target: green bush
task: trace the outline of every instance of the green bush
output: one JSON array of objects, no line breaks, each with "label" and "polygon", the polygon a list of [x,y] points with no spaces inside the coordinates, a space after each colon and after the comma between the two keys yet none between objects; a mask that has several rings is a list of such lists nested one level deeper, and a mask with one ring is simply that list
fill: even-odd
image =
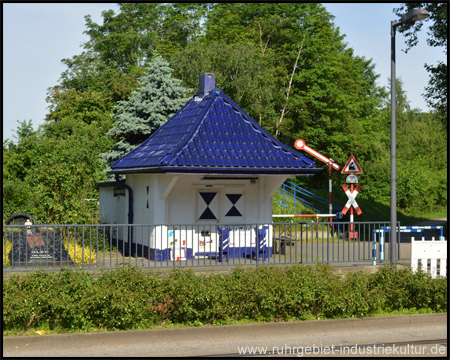
[{"label": "green bush", "polygon": [[3,327],[5,331],[35,329],[44,329],[62,331],[84,331],[96,329],[117,330],[148,328],[154,326],[173,324],[196,326],[207,324],[225,324],[231,321],[276,321],[360,317],[381,312],[428,309],[435,312],[445,312],[447,307],[447,283],[445,278],[434,279],[422,272],[413,273],[410,269],[396,269],[387,265],[372,275],[360,272],[341,275],[333,273],[330,266],[317,263],[316,267],[297,265],[286,268],[266,266],[248,269],[236,268],[231,273],[203,275],[195,273],[191,270],[178,270],[165,275],[148,273],[128,265],[113,271],[105,271],[95,276],[82,271],[38,272],[12,277],[3,281]]},{"label": "green bush", "polygon": [[379,306],[384,310],[390,311],[415,308],[417,309],[424,308],[429,308],[437,312],[442,311],[446,311],[447,303],[447,297],[446,293],[447,287],[447,283],[446,278],[440,278],[434,279],[425,273],[421,271],[414,273],[408,268],[402,269],[395,271],[390,265],[382,268],[369,278],[368,288],[378,293],[380,304]]}]

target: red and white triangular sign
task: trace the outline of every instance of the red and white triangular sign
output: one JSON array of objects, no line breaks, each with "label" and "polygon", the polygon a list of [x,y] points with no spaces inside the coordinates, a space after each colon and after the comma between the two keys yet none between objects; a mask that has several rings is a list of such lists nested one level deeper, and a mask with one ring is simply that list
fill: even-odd
[{"label": "red and white triangular sign", "polygon": [[341,172],[341,173],[346,174],[359,174],[363,173],[354,156],[352,154],[349,159]]}]

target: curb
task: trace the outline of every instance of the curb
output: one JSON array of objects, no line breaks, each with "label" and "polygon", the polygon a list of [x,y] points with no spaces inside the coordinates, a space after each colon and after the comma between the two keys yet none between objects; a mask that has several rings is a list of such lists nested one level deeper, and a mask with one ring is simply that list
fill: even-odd
[{"label": "curb", "polygon": [[310,334],[316,332],[323,334],[327,332],[346,331],[368,331],[387,327],[391,328],[422,327],[429,325],[447,325],[447,313],[439,313],[437,314],[426,314],[391,316],[347,319],[315,320],[292,322],[265,323],[236,325],[208,326],[197,327],[141,330],[61,334],[52,334],[41,336],[13,336],[3,337],[3,346],[21,346],[26,343],[30,345],[37,344],[42,345],[60,343],[62,347],[70,343],[76,343],[82,340],[85,345],[97,346],[101,344],[114,343],[126,337],[132,337],[135,343],[156,343],[164,340],[177,341],[192,339],[194,341],[204,337],[211,339],[215,337],[221,338],[238,338],[244,335],[260,336],[265,335],[269,332],[275,332],[279,335],[296,333],[300,334],[305,333]]}]

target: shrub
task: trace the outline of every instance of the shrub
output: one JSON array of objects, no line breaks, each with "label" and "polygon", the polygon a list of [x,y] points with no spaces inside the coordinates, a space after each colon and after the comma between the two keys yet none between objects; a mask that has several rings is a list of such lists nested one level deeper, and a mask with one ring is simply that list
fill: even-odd
[{"label": "shrub", "polygon": [[167,324],[199,325],[206,324],[222,324],[232,321],[270,321],[356,317],[366,316],[378,312],[430,309],[436,312],[445,312],[447,307],[447,283],[445,278],[434,279],[421,272],[414,273],[409,269],[397,269],[386,265],[374,274],[349,273],[344,276],[332,273],[330,265],[319,264],[315,267],[298,265],[285,268],[273,266],[265,266],[247,269],[237,268],[226,274],[197,274],[190,270],[177,270],[165,275],[147,273],[143,270],[126,265],[115,270],[104,271],[95,276],[82,271],[36,272],[13,277],[3,282],[3,329],[8,330],[25,330],[30,328],[55,329],[65,331],[97,329],[119,330],[145,328]]},{"label": "shrub", "polygon": [[[88,246],[83,246],[73,241],[63,240],[64,246],[68,252],[70,259],[76,264],[96,264],[96,252]],[[83,251],[84,248],[84,253]]]},{"label": "shrub", "polygon": [[3,238],[3,244],[2,259],[3,267],[8,267],[11,265],[10,262],[9,255],[12,249],[12,244],[10,241],[6,241],[4,237]]},{"label": "shrub", "polygon": [[368,287],[378,293],[382,304],[380,306],[389,311],[414,308],[418,309],[423,308],[430,308],[434,311],[443,311],[447,305],[447,300],[446,291],[447,285],[446,278],[440,278],[434,279],[423,271],[412,272],[411,268],[397,269],[389,265],[383,267],[376,273],[371,276],[369,282]]}]

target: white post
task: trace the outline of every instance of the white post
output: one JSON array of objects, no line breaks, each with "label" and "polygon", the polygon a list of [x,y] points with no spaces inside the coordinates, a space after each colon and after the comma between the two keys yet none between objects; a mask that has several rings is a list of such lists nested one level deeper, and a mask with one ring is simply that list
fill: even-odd
[{"label": "white post", "polygon": [[[437,258],[433,256],[430,260],[430,272],[432,277],[435,278],[437,275]],[[435,239],[436,238],[432,237],[432,241],[434,244]]]}]

